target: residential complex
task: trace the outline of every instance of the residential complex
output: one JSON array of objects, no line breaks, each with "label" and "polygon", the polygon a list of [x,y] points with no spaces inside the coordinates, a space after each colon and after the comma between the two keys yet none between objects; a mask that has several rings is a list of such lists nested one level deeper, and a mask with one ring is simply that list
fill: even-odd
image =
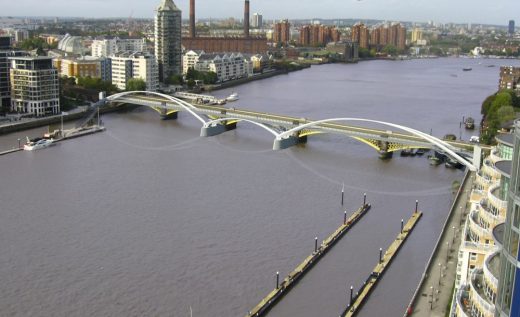
[{"label": "residential complex", "polygon": [[404,50],[406,47],[406,28],[399,23],[385,24],[374,27],[370,29],[362,23],[358,23],[353,26],[351,36],[352,41],[359,43],[359,47],[364,49],[373,48],[378,51],[382,50],[385,46],[390,45],[394,46],[399,50]]},{"label": "residential complex", "polygon": [[180,74],[182,70],[182,54],[181,43],[182,23],[181,10],[174,4],[172,0],[162,0],[160,5],[157,9],[157,13],[155,17],[155,55],[158,67],[160,81],[165,82],[170,76]]},{"label": "residential complex", "polygon": [[[202,51],[189,51],[184,56],[184,67],[183,72],[185,75],[190,67],[198,71],[205,72],[213,72],[217,74],[218,81],[225,81],[252,76],[254,65],[252,58],[248,58],[240,53],[223,53],[219,54],[213,53],[206,53]],[[257,61],[257,65],[261,65],[262,57]]]},{"label": "residential complex", "polygon": [[16,112],[32,114],[36,116],[41,116],[60,113],[58,72],[53,66],[51,57],[10,57],[9,60],[11,64],[10,74],[11,94],[11,110]]},{"label": "residential complex", "polygon": [[520,179],[519,175],[520,167],[520,121],[515,122],[515,132],[511,144],[515,145],[512,157],[513,161],[502,164],[499,168],[507,180],[502,188],[509,193],[507,203],[508,204],[506,220],[505,224],[495,227],[494,234],[500,247],[500,274],[498,280],[498,296],[496,299],[496,317],[520,316],[520,256],[519,252],[520,222]]},{"label": "residential complex", "polygon": [[274,27],[273,41],[276,45],[280,45],[285,46],[289,43],[290,39],[290,31],[291,25],[288,20],[283,20],[275,24]]},{"label": "residential complex", "polygon": [[54,59],[54,65],[58,71],[60,76],[75,77],[75,78],[84,77],[101,78],[101,64],[99,59],[76,58],[72,58],[62,59],[56,58],[58,59]]},{"label": "residential complex", "polygon": [[306,25],[300,28],[300,33],[299,44],[303,46],[322,46],[327,44],[331,42],[336,42],[340,41],[341,32],[335,27],[320,25]]},{"label": "residential complex", "polygon": [[507,89],[514,90],[519,97],[520,95],[520,67],[516,67],[510,66],[504,67],[504,66],[500,68],[500,73],[499,90]]},{"label": "residential complex", "polygon": [[518,253],[520,232],[520,178],[518,174],[520,166],[520,121],[516,121],[515,126],[515,132],[511,134],[502,133],[496,137],[497,146],[493,148],[489,156],[485,159],[482,167],[476,175],[475,184],[470,197],[469,213],[465,223],[459,250],[454,298],[450,316],[465,317],[501,317],[520,316],[520,278],[515,278],[520,271],[520,258]]},{"label": "residential complex", "polygon": [[159,86],[159,75],[157,63],[153,55],[141,52],[121,52],[111,57],[112,77],[112,83],[121,90],[125,90],[129,80],[133,78],[137,79],[138,78],[143,80],[146,84],[146,91],[156,91]]},{"label": "residential complex", "polygon": [[93,40],[91,48],[91,53],[93,57],[108,57],[122,51],[133,51],[142,52],[146,51],[146,38],[129,38],[123,39],[116,37],[112,38],[108,38]]}]

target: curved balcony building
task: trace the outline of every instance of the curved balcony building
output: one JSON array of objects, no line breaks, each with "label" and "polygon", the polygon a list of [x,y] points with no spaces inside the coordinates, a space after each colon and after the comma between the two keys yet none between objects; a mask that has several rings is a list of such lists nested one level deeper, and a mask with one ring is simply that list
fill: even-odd
[{"label": "curved balcony building", "polygon": [[496,137],[499,142],[499,147],[504,146],[504,156],[508,155],[508,147],[515,145],[512,154],[512,164],[508,172],[507,162],[497,166],[500,172],[510,176],[510,180],[508,184],[508,204],[505,225],[497,226],[493,231],[493,235],[498,238],[503,235],[501,241],[496,242],[502,246],[500,253],[500,271],[498,293],[496,303],[496,317],[520,316],[520,255],[518,251],[519,247],[520,233],[520,175],[518,174],[520,170],[520,121],[515,121],[515,132],[513,135]]}]

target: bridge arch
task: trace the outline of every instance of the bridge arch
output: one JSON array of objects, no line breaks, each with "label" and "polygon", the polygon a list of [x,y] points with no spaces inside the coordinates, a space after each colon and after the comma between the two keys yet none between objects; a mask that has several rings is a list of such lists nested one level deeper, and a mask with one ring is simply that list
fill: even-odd
[{"label": "bridge arch", "polygon": [[467,167],[472,171],[476,171],[477,169],[473,164],[462,157],[453,151],[453,147],[447,143],[437,138],[417,130],[411,128],[396,124],[375,120],[359,118],[332,118],[328,119],[315,121],[298,126],[294,128],[281,133],[278,135],[277,140],[285,139],[302,130],[308,128],[324,123],[342,121],[353,121],[374,123],[384,125],[402,130],[410,133],[417,136],[438,147],[442,150]]},{"label": "bridge arch", "polygon": [[130,95],[152,95],[161,97],[170,101],[176,104],[186,110],[203,124],[205,124],[206,120],[192,110],[197,108],[186,102],[171,96],[164,94],[156,92],[146,91],[130,91],[128,92],[124,92],[115,94],[107,97],[106,99],[109,101],[117,101],[117,99]]},{"label": "bridge arch", "polygon": [[280,134],[278,132],[264,124],[252,120],[236,118],[228,117],[227,117],[225,118],[221,118],[210,121],[205,123],[203,127],[207,128],[215,124],[221,123],[226,121],[233,120],[247,122],[260,127],[264,129],[272,134],[276,137],[278,138]]}]

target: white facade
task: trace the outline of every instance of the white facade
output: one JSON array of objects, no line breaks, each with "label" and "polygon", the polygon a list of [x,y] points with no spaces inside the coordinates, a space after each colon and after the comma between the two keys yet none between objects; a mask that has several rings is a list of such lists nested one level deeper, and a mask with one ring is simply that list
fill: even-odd
[{"label": "white facade", "polygon": [[183,74],[186,74],[189,68],[195,68],[195,65],[198,61],[200,56],[204,54],[204,51],[198,51],[190,50],[183,55]]},{"label": "white facade", "polygon": [[119,52],[128,51],[138,52],[142,52],[146,51],[146,39],[142,38],[136,39],[122,39],[115,37],[117,38],[108,39],[94,40],[91,47],[92,57],[106,57],[111,56]]},{"label": "white facade", "polygon": [[126,90],[127,81],[133,78],[138,78],[145,81],[147,91],[157,91],[159,84],[159,80],[157,63],[153,55],[138,52],[128,53],[130,52],[125,52],[110,57],[112,64],[112,83],[120,89]]},{"label": "white facade", "polygon": [[251,27],[252,26],[254,28],[262,28],[263,26],[263,16],[261,14],[255,13],[254,12],[252,19]]},{"label": "white facade", "polygon": [[219,82],[252,76],[253,72],[253,63],[248,59],[239,53],[231,53],[229,54],[202,54],[199,58],[195,65],[195,70],[203,72],[214,72],[217,74]]}]

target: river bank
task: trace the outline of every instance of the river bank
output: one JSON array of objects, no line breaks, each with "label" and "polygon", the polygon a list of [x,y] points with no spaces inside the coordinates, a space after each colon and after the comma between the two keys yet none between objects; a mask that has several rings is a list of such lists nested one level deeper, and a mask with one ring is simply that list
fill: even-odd
[{"label": "river bank", "polygon": [[[88,109],[86,108],[77,112],[69,113],[62,115],[56,115],[42,118],[26,119],[20,122],[11,123],[0,125],[0,135],[8,134],[10,133],[27,130],[45,126],[52,125],[60,124],[63,117],[63,122],[68,122],[78,120],[84,117],[88,113]],[[103,114],[119,111],[129,110],[136,107],[132,105],[124,105],[122,106],[111,106],[100,108],[100,113]]]}]

